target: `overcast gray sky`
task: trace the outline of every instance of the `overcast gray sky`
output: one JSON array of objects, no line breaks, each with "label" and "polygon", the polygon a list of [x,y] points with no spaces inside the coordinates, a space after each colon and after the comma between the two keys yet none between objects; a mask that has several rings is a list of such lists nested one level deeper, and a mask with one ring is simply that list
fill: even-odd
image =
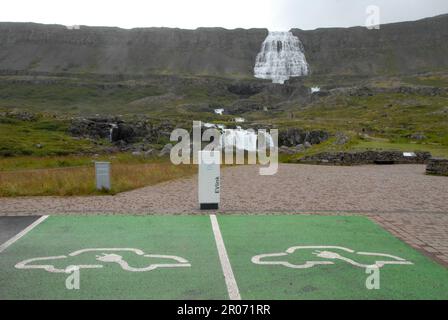
[{"label": "overcast gray sky", "polygon": [[381,23],[386,23],[413,20],[448,13],[448,0],[314,0],[310,1],[302,0],[280,0],[277,5],[273,6],[273,20],[272,25],[274,28],[287,29],[294,27],[305,29],[314,29],[320,27],[342,27],[364,25],[366,18],[366,8],[370,5],[377,5],[380,9]]},{"label": "overcast gray sky", "polygon": [[255,27],[273,30],[287,30],[291,28],[312,29],[323,27],[342,27],[360,25],[364,25],[366,18],[366,8],[370,5],[378,5],[381,11],[381,23],[414,20],[439,14],[448,13],[448,0],[68,0],[2,0],[0,11],[0,21],[52,23],[68,25],[116,26],[124,28],[143,27],[175,27],[193,29],[200,27],[250,28]]}]

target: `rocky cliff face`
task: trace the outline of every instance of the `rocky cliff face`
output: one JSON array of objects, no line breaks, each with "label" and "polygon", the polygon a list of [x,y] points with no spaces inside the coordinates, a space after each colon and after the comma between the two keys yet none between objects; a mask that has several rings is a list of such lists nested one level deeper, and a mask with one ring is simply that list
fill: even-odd
[{"label": "rocky cliff face", "polygon": [[45,72],[98,73],[103,74],[176,74],[211,75],[226,75],[235,76],[252,75],[255,57],[269,31],[262,29],[242,30],[244,29],[228,30],[217,28],[200,28],[196,30],[187,30],[163,28],[151,28],[127,30],[116,28],[82,27],[78,30],[70,30],[63,26],[22,23],[0,23],[0,69]]},{"label": "rocky cliff face", "polygon": [[446,70],[448,66],[448,14],[418,21],[381,25],[380,30],[369,30],[363,27],[347,28],[316,29],[312,31],[292,30],[293,34],[299,37],[305,48],[306,57],[311,67],[311,73],[320,75],[325,74],[381,75],[414,73],[420,72]]},{"label": "rocky cliff face", "polygon": [[[188,30],[161,28],[152,28],[125,30],[117,28],[95,27],[82,27],[78,30],[70,30],[63,26],[26,23],[0,23],[0,70],[8,70],[29,72],[119,74],[145,75],[160,74],[212,75],[234,77],[252,77],[256,58],[268,33],[266,29],[243,29],[227,30],[219,28],[200,28],[196,30]],[[311,72],[316,75],[331,74],[359,74],[370,75],[418,72],[448,69],[448,14],[420,21],[383,25],[380,30],[368,30],[364,28],[332,29],[320,29],[311,31],[291,30],[302,41]]]}]

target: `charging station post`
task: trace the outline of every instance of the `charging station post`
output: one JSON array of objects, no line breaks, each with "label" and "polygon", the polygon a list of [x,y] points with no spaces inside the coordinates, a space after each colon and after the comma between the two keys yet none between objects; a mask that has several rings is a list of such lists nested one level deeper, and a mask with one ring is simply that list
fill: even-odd
[{"label": "charging station post", "polygon": [[199,163],[198,182],[198,197],[201,210],[216,210],[219,208],[220,198],[220,175],[221,153],[220,151],[199,151],[198,158]]}]

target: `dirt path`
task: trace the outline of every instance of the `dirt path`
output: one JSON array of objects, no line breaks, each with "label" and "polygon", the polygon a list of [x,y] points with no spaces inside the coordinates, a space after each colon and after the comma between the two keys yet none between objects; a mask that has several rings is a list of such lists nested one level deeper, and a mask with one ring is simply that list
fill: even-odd
[{"label": "dirt path", "polygon": [[[299,165],[280,165],[277,175],[271,176],[259,176],[257,166],[238,166],[224,169],[222,173],[222,196],[220,213],[271,213],[348,214],[366,214],[409,243],[448,263],[448,178],[424,175],[425,167],[421,165],[371,166],[341,167]],[[0,215],[73,214],[184,214],[199,213],[197,201],[197,176],[186,179],[178,180],[123,193],[115,196],[87,197],[44,197],[0,198]]]}]

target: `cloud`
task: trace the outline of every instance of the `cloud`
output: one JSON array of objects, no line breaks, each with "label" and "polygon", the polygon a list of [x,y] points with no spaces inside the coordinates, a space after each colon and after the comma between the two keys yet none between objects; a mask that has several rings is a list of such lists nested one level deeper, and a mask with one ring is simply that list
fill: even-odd
[{"label": "cloud", "polygon": [[[414,263],[393,255],[383,253],[363,252],[356,252],[353,250],[348,248],[337,246],[296,246],[288,248],[285,252],[263,254],[252,257],[252,263],[260,265],[279,265],[290,268],[297,269],[305,269],[320,265],[331,265],[335,264],[335,261],[343,261],[357,267],[364,268],[375,266],[379,268],[389,264],[400,265],[409,265]],[[315,250],[311,253],[318,258],[322,259],[308,260],[300,264],[295,264],[288,262],[288,257],[297,251],[301,252],[305,250]],[[361,256],[367,256],[376,257],[379,259],[370,264],[363,264],[344,256],[344,254],[355,254]]]},{"label": "cloud", "polygon": [[[15,265],[15,268],[20,269],[42,269],[48,272],[55,273],[67,273],[75,268],[82,269],[89,269],[102,268],[105,263],[116,263],[124,270],[130,272],[142,272],[151,271],[160,268],[191,267],[190,263],[185,259],[181,257],[168,255],[146,254],[141,249],[127,248],[89,248],[72,252],[67,255],[31,258],[20,262]],[[116,254],[120,252],[131,252],[143,258],[147,258],[168,260],[172,260],[171,263],[154,263],[142,268],[132,267],[128,263],[121,255]],[[71,257],[76,257],[89,252],[98,252],[92,264],[78,264],[68,263],[70,261],[72,261]],[[58,268],[49,263],[56,260],[61,261],[67,261],[67,267],[63,268]]]}]

